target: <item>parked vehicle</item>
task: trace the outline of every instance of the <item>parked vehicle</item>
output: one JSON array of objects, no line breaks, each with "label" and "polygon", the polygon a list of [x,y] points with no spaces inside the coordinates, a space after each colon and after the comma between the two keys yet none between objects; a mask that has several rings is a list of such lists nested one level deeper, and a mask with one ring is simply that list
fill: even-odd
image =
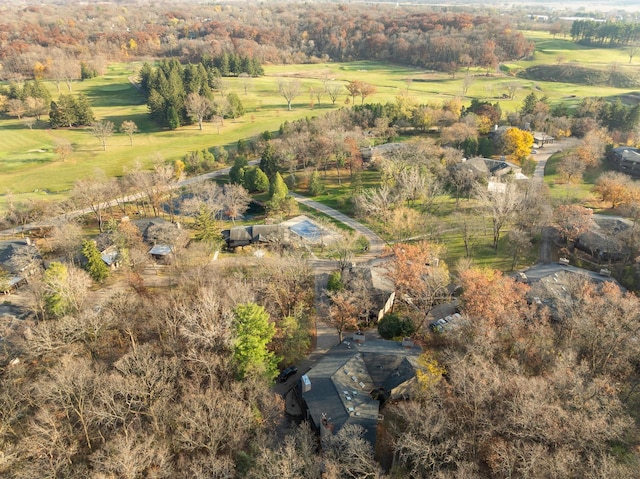
[{"label": "parked vehicle", "polygon": [[298,369],[296,366],[291,366],[282,370],[279,376],[278,377],[280,382],[286,382],[289,378],[297,373]]}]

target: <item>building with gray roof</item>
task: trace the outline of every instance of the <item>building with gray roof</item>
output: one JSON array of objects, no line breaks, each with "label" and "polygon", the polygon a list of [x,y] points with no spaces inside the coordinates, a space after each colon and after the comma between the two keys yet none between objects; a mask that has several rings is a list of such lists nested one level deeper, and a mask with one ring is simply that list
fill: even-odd
[{"label": "building with gray roof", "polygon": [[358,342],[347,340],[330,350],[303,378],[307,385],[303,388],[302,397],[307,413],[307,417],[322,437],[336,432],[347,424],[361,425],[365,431],[364,437],[375,447],[378,421],[382,418],[380,410],[386,400],[403,399],[410,399],[417,389],[416,374],[418,357],[422,351],[418,346],[404,347],[399,342],[383,340],[372,334],[367,336],[365,342]]}]

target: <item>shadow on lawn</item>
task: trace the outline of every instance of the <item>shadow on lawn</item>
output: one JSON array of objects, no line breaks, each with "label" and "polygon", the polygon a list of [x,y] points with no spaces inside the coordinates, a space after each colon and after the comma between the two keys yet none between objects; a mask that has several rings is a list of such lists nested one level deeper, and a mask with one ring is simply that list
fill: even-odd
[{"label": "shadow on lawn", "polygon": [[142,105],[146,103],[144,95],[137,90],[133,85],[121,83],[121,84],[102,86],[102,85],[89,88],[84,91],[91,103],[92,107],[109,107]]}]

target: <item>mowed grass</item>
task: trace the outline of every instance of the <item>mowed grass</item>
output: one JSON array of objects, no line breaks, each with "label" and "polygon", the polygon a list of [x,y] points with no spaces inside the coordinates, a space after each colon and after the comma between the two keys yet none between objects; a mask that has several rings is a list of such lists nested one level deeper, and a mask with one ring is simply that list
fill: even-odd
[{"label": "mowed grass", "polygon": [[563,180],[557,170],[560,163],[564,155],[563,153],[556,153],[549,158],[546,165],[544,179],[549,188],[553,204],[557,206],[561,204],[581,204],[585,206],[598,207],[599,203],[596,199],[593,190],[596,180],[603,170],[601,166],[587,169],[583,176],[583,181],[576,183],[568,183]]},{"label": "mowed grass", "polygon": [[[591,47],[580,45],[572,41],[570,36],[565,37],[559,36],[554,37],[550,33],[538,31],[524,31],[523,33],[527,39],[534,42],[536,47],[533,61],[527,64],[528,67],[537,64],[546,64],[560,62],[565,63],[576,62],[584,66],[607,66],[614,63],[623,64],[629,64],[629,58],[624,48],[611,48]],[[640,64],[637,58],[631,65],[637,68]]]},{"label": "mowed grass", "polygon": [[[457,76],[422,69],[376,62],[360,61],[347,63],[330,63],[295,65],[266,65],[264,77],[250,79],[245,93],[243,81],[235,78],[226,79],[228,91],[238,93],[246,112],[244,116],[235,120],[226,120],[219,130],[216,125],[206,122],[202,132],[194,124],[171,131],[161,128],[149,118],[144,98],[128,80],[137,76],[141,63],[112,64],[103,76],[73,84],[73,94],[83,92],[90,98],[97,120],[108,119],[118,126],[125,120],[133,120],[140,127],[131,147],[127,135],[117,133],[108,139],[106,152],[87,129],[48,129],[45,122],[31,130],[15,118],[0,121],[0,211],[10,190],[17,198],[36,197],[63,198],[76,180],[94,175],[97,167],[110,175],[118,175],[137,164],[148,167],[155,161],[174,161],[181,158],[190,151],[218,146],[234,147],[239,139],[250,138],[266,130],[276,131],[283,122],[320,115],[328,111],[361,103],[360,97],[352,100],[345,89],[334,105],[326,94],[322,94],[319,101],[310,91],[322,89],[324,81],[343,84],[356,79],[375,85],[378,91],[364,102],[394,102],[399,95],[407,95],[416,103],[437,106],[457,97],[466,105],[474,98],[499,103],[504,112],[512,111],[520,107],[525,96],[532,92],[549,98],[552,103],[560,102],[576,104],[585,96],[615,97],[630,94],[628,90],[546,82],[534,82],[502,74],[475,70],[458,72]],[[624,62],[626,54],[621,50],[584,48],[564,39],[553,39],[550,35],[539,32],[526,32],[527,36],[536,42],[538,48],[534,60],[517,62],[513,65],[521,69],[539,62],[555,62],[558,55],[570,61],[605,65],[613,61]],[[291,112],[287,110],[286,102],[277,92],[279,78],[287,79],[296,78],[301,82],[300,95],[294,99]],[[64,163],[58,159],[53,150],[58,142],[71,142],[74,151]],[[517,82],[520,88],[514,99],[503,99],[507,84]],[[473,81],[466,94],[462,93],[465,75],[473,75]],[[47,83],[55,100],[59,94],[52,83]],[[61,84],[61,91],[66,94],[66,85]]]}]

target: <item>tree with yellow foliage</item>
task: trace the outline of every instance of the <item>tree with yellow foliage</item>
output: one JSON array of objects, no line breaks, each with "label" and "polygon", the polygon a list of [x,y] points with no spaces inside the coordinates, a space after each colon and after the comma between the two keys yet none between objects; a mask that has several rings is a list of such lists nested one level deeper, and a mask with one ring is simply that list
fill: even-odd
[{"label": "tree with yellow foliage", "polygon": [[429,352],[425,352],[418,358],[418,367],[416,370],[416,375],[419,387],[422,393],[426,393],[440,382],[446,372],[445,367],[438,362]]},{"label": "tree with yellow foliage", "polygon": [[513,127],[506,130],[503,137],[503,150],[509,161],[520,165],[531,153],[532,148],[534,141],[533,135],[529,132],[521,130],[518,128]]}]

